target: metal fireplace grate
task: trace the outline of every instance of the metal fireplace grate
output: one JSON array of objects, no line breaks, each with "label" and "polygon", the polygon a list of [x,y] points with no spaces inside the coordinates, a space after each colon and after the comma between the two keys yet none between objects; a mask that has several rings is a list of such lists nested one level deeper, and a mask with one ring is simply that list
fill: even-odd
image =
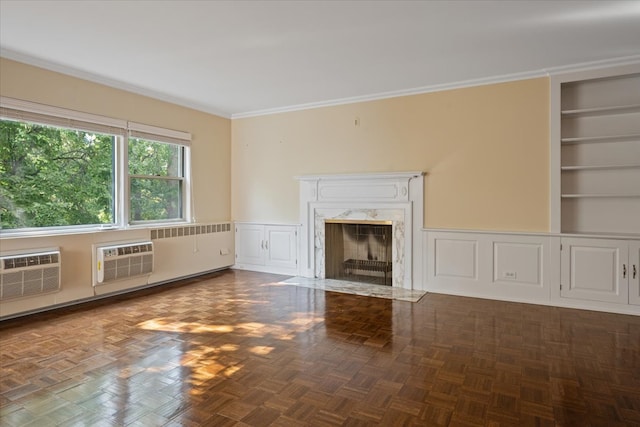
[{"label": "metal fireplace grate", "polygon": [[349,259],[343,262],[345,270],[352,270],[373,271],[387,273],[392,271],[392,262],[381,261],[371,260],[361,260]]},{"label": "metal fireplace grate", "polygon": [[387,285],[387,274],[392,271],[392,262],[385,261],[353,259],[349,259],[343,262],[343,266],[345,274],[350,275],[357,271],[380,272],[384,273],[384,276],[382,284]]}]

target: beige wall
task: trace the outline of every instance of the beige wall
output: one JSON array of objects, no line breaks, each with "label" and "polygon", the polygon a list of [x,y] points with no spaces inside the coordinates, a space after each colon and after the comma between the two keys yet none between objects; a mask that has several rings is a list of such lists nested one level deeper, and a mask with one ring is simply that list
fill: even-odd
[{"label": "beige wall", "polygon": [[83,80],[1,58],[0,67],[0,95],[95,114],[188,132],[192,133],[192,174],[195,215],[198,222],[210,222],[230,219],[230,120],[220,117]]},{"label": "beige wall", "polygon": [[309,174],[407,171],[425,170],[425,227],[445,228],[547,232],[549,228],[548,190],[549,186],[549,83],[547,78],[535,79],[467,88],[233,120],[232,129],[232,218],[242,221],[298,223],[298,185],[293,176]]},{"label": "beige wall", "polygon": [[[194,215],[198,224],[231,220],[230,172],[231,120],[172,104],[5,59],[0,59],[0,95],[85,112],[188,132],[192,133],[192,145],[191,149]],[[94,293],[91,274],[92,244],[130,240],[150,239],[149,229],[135,229],[124,231],[107,231],[59,236],[11,238],[0,238],[0,251],[6,251],[53,247],[60,247],[62,251],[62,291],[54,294],[0,303],[0,317],[93,297]],[[156,247],[156,269],[149,282],[161,281],[231,265],[233,261],[232,255],[220,255],[223,249],[233,253],[233,233],[222,233],[227,235],[191,236],[159,241]]]}]

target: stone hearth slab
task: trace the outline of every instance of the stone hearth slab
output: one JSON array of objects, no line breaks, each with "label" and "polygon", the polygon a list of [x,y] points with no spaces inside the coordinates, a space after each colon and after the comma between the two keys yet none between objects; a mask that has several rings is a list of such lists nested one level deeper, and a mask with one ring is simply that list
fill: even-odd
[{"label": "stone hearth slab", "polygon": [[425,291],[413,290],[409,290],[395,287],[369,284],[331,279],[322,279],[298,277],[294,277],[277,283],[280,284],[291,285],[328,291],[345,293],[366,296],[398,300],[412,302],[418,302],[426,293]]}]

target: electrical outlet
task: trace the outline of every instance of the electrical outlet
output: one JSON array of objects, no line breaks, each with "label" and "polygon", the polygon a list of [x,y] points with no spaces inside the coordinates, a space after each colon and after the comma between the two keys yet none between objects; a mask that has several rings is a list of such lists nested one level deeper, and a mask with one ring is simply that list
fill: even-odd
[{"label": "electrical outlet", "polygon": [[515,280],[517,275],[515,271],[503,271],[503,278],[506,279],[511,280]]}]

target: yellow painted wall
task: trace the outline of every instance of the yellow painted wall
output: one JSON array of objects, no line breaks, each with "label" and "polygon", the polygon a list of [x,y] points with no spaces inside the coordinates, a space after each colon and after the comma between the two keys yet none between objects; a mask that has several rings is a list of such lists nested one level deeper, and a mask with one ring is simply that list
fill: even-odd
[{"label": "yellow painted wall", "polygon": [[[199,224],[231,220],[230,171],[231,125],[228,119],[120,90],[5,59],[0,59],[0,95],[95,114],[188,132],[192,134],[191,146],[194,217]],[[0,317],[93,297],[91,269],[93,243],[150,239],[150,229],[139,228],[125,231],[105,231],[67,235],[35,237],[0,237],[0,252],[39,248],[60,247],[62,251],[62,290],[58,293],[9,301],[0,303]],[[156,245],[156,270],[149,280],[152,283],[232,265],[234,256],[219,253],[223,248],[233,254],[233,234],[229,233],[182,237],[158,241]]]},{"label": "yellow painted wall", "polygon": [[425,227],[432,228],[549,232],[549,82],[547,78],[526,80],[467,88],[232,120],[232,217],[239,221],[298,223],[298,184],[293,177],[298,175],[319,174],[407,171],[425,170]]},{"label": "yellow painted wall", "polygon": [[198,222],[210,222],[230,219],[230,120],[224,118],[87,81],[9,60],[0,57],[0,95],[73,110],[188,132],[192,133],[192,174],[195,216]]}]

